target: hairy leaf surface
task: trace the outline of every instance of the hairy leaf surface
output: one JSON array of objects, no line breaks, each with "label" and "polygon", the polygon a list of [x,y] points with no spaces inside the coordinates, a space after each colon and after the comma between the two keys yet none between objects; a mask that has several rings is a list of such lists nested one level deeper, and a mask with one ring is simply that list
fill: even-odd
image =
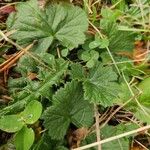
[{"label": "hairy leaf surface", "polygon": [[11,26],[8,24],[9,29],[18,30],[16,31],[18,32],[14,33],[13,38],[17,40],[18,42],[23,44],[27,44],[37,39],[38,45],[37,49],[41,51],[43,50],[47,50],[48,48],[54,40],[58,40],[62,45],[67,47],[70,49],[76,47],[84,42],[85,38],[84,32],[87,30],[88,24],[87,18],[85,12],[80,8],[76,6],[74,6],[70,4],[57,4],[49,5],[43,10],[39,8],[37,0],[30,0],[30,1],[23,3],[17,5],[17,11],[16,15],[15,20]]},{"label": "hairy leaf surface", "polygon": [[92,118],[93,114],[91,107],[88,102],[83,99],[83,92],[81,84],[75,81],[70,82],[72,83],[67,83],[64,88],[61,89],[54,95],[53,100],[53,106],[49,107],[45,112],[43,116],[44,120],[45,120],[44,123],[45,127],[49,130],[49,134],[52,138],[57,139],[62,139],[66,133],[69,126],[71,122],[76,125],[79,126],[90,126],[93,120]]},{"label": "hairy leaf surface", "polygon": [[84,95],[85,99],[92,101],[90,102],[98,103],[104,106],[108,106],[112,105],[114,101],[112,100],[117,97],[119,90],[119,85],[116,83],[117,79],[117,74],[113,71],[111,67],[103,67],[99,62],[95,67],[90,70],[90,73],[87,79],[84,81],[83,86],[85,93]]}]

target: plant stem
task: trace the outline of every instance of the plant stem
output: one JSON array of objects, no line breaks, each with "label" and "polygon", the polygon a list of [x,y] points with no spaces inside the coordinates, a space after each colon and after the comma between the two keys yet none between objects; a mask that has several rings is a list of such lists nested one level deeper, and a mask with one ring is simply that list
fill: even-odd
[{"label": "plant stem", "polygon": [[[99,120],[99,114],[98,109],[96,103],[94,106],[95,117],[96,125],[96,130],[97,142],[100,142],[101,141],[100,137],[100,133]],[[100,143],[98,146],[98,150],[101,150],[101,146]]]}]

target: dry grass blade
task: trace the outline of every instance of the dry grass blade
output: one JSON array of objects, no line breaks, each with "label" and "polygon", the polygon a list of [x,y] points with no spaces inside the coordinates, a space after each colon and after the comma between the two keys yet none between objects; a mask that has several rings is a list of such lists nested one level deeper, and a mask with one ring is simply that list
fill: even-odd
[{"label": "dry grass blade", "polygon": [[88,145],[73,149],[74,150],[82,150],[97,146],[98,145],[110,142],[124,137],[127,136],[140,132],[150,129],[150,125],[149,125],[142,127],[128,132],[121,134],[120,134],[116,136],[111,137],[100,141],[101,142],[97,142],[90,144],[88,144]]},{"label": "dry grass blade", "polygon": [[22,55],[26,53],[25,52],[32,48],[32,46],[35,44],[31,43],[33,44],[28,45],[25,49],[20,51],[14,56],[13,56],[5,62],[0,65],[0,73],[4,71],[5,70],[9,69]]},{"label": "dry grass blade", "polygon": [[[96,105],[94,105],[95,118],[96,122],[96,130],[97,142],[100,142],[101,141],[100,137],[100,133],[99,120],[99,113]],[[101,150],[101,145],[98,145],[98,150]]]},{"label": "dry grass blade", "polygon": [[139,96],[141,93],[137,93],[139,94],[132,97],[122,105],[120,106],[113,112],[112,113],[107,119],[101,127],[101,128],[105,126],[117,112],[130,102],[132,100]]}]

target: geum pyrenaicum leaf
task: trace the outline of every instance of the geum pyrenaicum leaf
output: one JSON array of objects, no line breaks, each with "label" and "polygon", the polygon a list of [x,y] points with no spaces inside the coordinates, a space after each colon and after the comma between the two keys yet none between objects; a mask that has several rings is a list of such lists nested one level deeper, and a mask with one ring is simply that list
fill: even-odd
[{"label": "geum pyrenaicum leaf", "polygon": [[109,41],[109,48],[112,52],[125,51],[132,51],[134,49],[135,33],[130,31],[120,31],[118,25],[120,24],[116,22],[118,21],[117,20],[120,15],[120,12],[112,10],[108,8],[102,8],[101,13],[103,18],[101,19],[100,24],[100,28],[101,28],[103,33],[107,36],[107,38]]},{"label": "geum pyrenaicum leaf", "polygon": [[83,44],[85,37],[84,33],[88,28],[88,21],[87,17],[85,13],[82,9],[77,6],[72,6],[74,5],[64,3],[60,4],[47,5],[45,9],[43,10],[39,8],[37,0],[31,0],[26,2],[18,4],[16,10],[17,8],[16,16],[14,20],[13,21],[11,16],[7,21],[8,23],[7,25],[9,30],[18,30],[13,34],[12,38],[16,39],[17,41],[18,42],[24,44],[28,44],[34,40],[38,40],[38,45],[37,49],[43,50],[47,50],[48,48],[54,40],[58,40],[62,45],[70,49],[71,49],[78,46],[79,44]]},{"label": "geum pyrenaicum leaf", "polygon": [[108,66],[104,67],[102,64],[98,63],[89,71],[89,76],[83,81],[84,95],[85,99],[86,99],[91,102],[98,104],[100,104],[104,106],[111,106],[114,102],[113,100],[116,98],[119,93],[119,86],[117,82],[117,74],[111,69],[113,68]]},{"label": "geum pyrenaicum leaf", "polygon": [[91,105],[88,103],[89,102],[84,100],[83,93],[82,84],[76,81],[72,81],[72,82],[66,84],[65,87],[57,91],[53,98],[53,106],[49,107],[44,113],[42,118],[44,119],[44,125],[47,130],[48,128],[49,134],[53,139],[62,139],[65,135],[67,131],[70,124],[71,123],[72,123],[78,127],[87,127],[91,125],[93,121],[93,111]]}]

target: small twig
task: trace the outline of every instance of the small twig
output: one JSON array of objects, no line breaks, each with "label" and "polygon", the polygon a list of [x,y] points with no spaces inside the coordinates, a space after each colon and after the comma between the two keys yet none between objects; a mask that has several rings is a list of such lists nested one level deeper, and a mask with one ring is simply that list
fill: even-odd
[{"label": "small twig", "polygon": [[13,5],[20,3],[23,3],[21,2],[15,2],[11,3],[8,3],[10,4],[4,3],[0,3],[3,4],[8,4],[6,5],[1,7],[0,10],[2,10],[7,7]]},{"label": "small twig", "polygon": [[16,59],[14,58],[22,52],[23,51],[18,51],[20,52],[16,53],[8,59],[1,64],[0,63],[0,68],[2,68],[6,65],[11,61],[14,59]]},{"label": "small twig", "polygon": [[128,136],[139,132],[143,132],[142,131],[150,129],[150,125],[149,125],[142,127],[128,132],[121,134],[120,134],[116,136],[111,137],[100,141],[101,142],[95,142],[91,144],[86,145],[78,148],[72,149],[75,150],[82,150],[97,146],[98,145],[106,143],[113,141],[117,139],[124,138],[122,137]]},{"label": "small twig", "polygon": [[143,150],[150,150],[143,145],[143,144],[136,140],[133,140],[138,144],[143,148],[145,149]]},{"label": "small twig", "polygon": [[100,123],[104,120],[109,116],[109,112],[110,114],[113,110],[113,107],[112,107],[108,109],[104,112],[104,113],[99,119],[99,123]]},{"label": "small twig", "polygon": [[[100,116],[99,121],[99,125],[102,121],[103,120],[108,116],[109,112],[110,109],[108,108],[104,113],[104,114]],[[90,134],[94,132],[95,132],[96,124],[96,123],[93,125],[92,126],[89,130],[89,132]]]},{"label": "small twig", "polygon": [[105,124],[101,124],[103,125],[99,128],[103,128],[111,119],[116,113],[128,103],[132,100],[129,100],[121,106],[116,109],[108,118],[104,123]]},{"label": "small twig", "polygon": [[57,51],[58,58],[61,58],[60,51],[58,47],[57,48],[56,47]]},{"label": "small twig", "polygon": [[[100,137],[100,133],[99,122],[99,113],[96,105],[94,105],[95,118],[96,126],[96,130],[97,142],[100,142],[101,141]],[[98,145],[98,150],[101,150],[101,145]]]},{"label": "small twig", "polygon": [[29,45],[23,50],[25,51],[20,51],[15,57],[11,58],[9,62],[6,63],[4,62],[5,65],[2,64],[1,66],[4,66],[0,69],[0,73],[4,71],[5,70],[9,69],[21,56],[33,46],[33,43]]},{"label": "small twig", "polygon": [[[2,34],[3,32],[0,33],[2,36],[2,38],[0,40],[1,41],[6,38],[6,37],[11,35],[16,32],[16,30],[12,30],[4,34]],[[5,38],[4,39],[4,37],[5,37]]]},{"label": "small twig", "polygon": [[[10,39],[0,30],[0,36],[1,34],[3,38],[9,43],[20,49],[20,50],[24,51],[24,48],[19,45]],[[26,53],[27,54],[36,61],[43,66],[48,69],[52,71],[56,71],[55,70],[47,66],[41,61],[29,52],[27,51],[25,51]],[[33,42],[34,44],[34,41]]]}]

